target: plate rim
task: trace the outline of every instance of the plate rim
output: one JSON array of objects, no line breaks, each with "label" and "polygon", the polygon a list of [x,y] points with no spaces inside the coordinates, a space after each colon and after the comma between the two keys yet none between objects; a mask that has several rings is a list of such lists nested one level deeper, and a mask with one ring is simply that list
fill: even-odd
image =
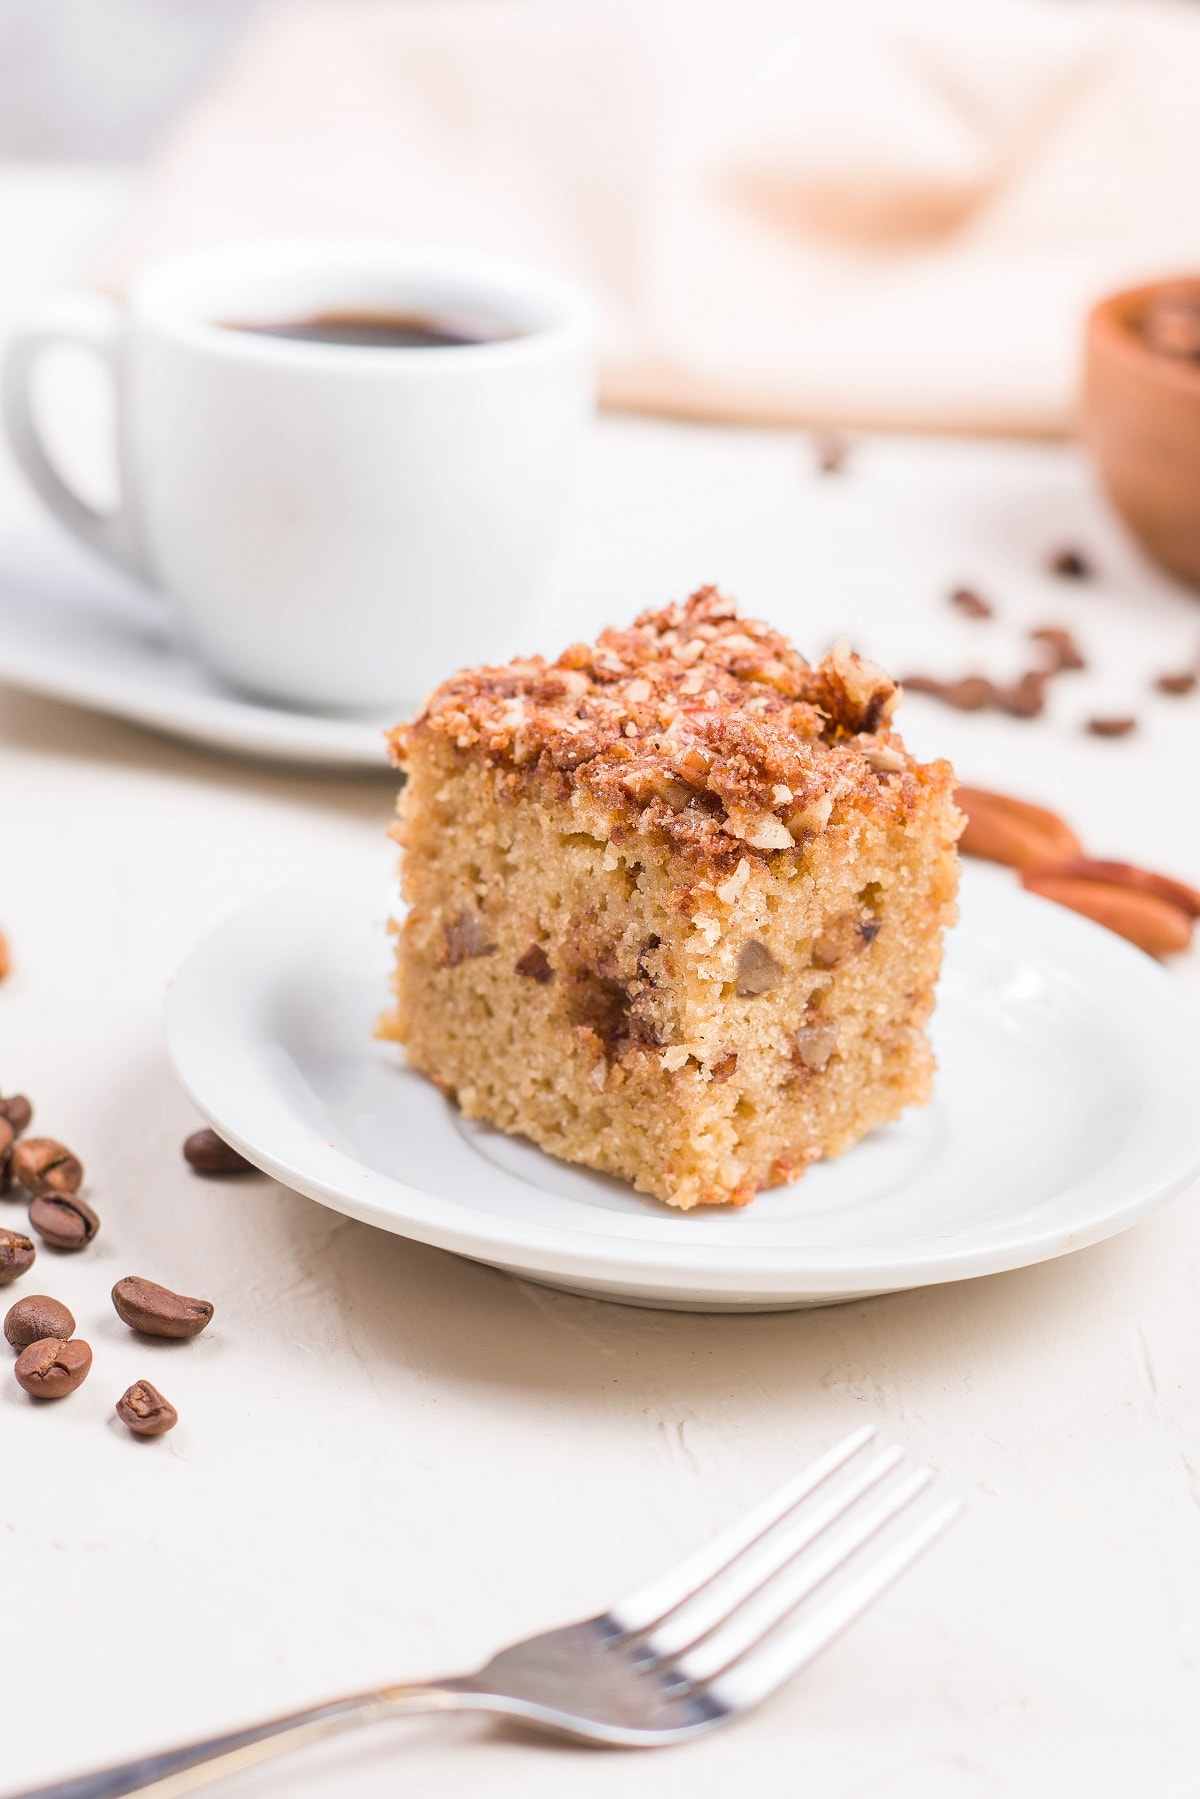
[{"label": "plate rim", "polygon": [[276,708],[235,694],[205,693],[119,672],[101,680],[82,665],[58,661],[50,651],[14,642],[0,623],[0,684],[122,720],[176,740],[280,762],[388,773],[390,766],[384,742],[384,726]]},{"label": "plate rim", "polygon": [[[311,1141],[307,1166],[248,1132],[214,1100],[210,1084],[195,1076],[186,1017],[195,987],[212,994],[207,966],[269,915],[274,923],[289,899],[304,899],[301,915],[312,910],[313,897],[362,884],[371,911],[382,911],[390,861],[376,851],[350,858],[261,895],[210,931],[185,959],[169,991],[166,1020],[167,1049],[175,1074],[197,1108],[224,1137],[259,1167],[295,1190],[346,1216],[485,1264],[615,1297],[689,1299],[696,1309],[808,1304],[986,1276],[1044,1262],[1116,1235],[1180,1192],[1200,1171],[1200,1136],[1122,1198],[1069,1229],[1063,1221],[1034,1233],[1015,1224],[977,1247],[957,1242],[938,1252],[927,1247],[869,1262],[863,1254],[812,1263],[802,1271],[781,1262],[779,1249],[768,1244],[688,1243],[688,1259],[679,1260],[680,1242],[589,1233],[572,1225],[514,1219],[436,1194],[357,1160],[349,1151]],[[1200,1011],[1150,958],[1096,924],[974,869],[967,879],[1059,940],[1075,940],[1111,962],[1118,975],[1149,980],[1200,1059]],[[341,1166],[381,1184],[389,1198],[374,1200],[329,1178]],[[311,1130],[298,1121],[293,1128],[311,1138]]]}]

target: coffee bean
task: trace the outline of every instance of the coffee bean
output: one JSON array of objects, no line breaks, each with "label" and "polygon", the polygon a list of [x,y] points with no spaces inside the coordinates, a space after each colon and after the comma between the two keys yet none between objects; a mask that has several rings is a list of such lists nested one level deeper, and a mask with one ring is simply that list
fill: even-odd
[{"label": "coffee bean", "polygon": [[148,1438],[158,1436],[172,1429],[178,1421],[177,1411],[153,1385],[146,1381],[138,1381],[129,1387],[116,1405],[116,1414],[135,1435]]},{"label": "coffee bean", "polygon": [[1028,671],[1010,686],[997,690],[996,699],[1000,708],[1012,716],[1026,718],[1039,716],[1045,708],[1045,691],[1047,676],[1043,671]]},{"label": "coffee bean", "polygon": [[1063,548],[1052,553],[1047,564],[1050,571],[1062,578],[1080,580],[1090,579],[1093,571],[1090,563],[1081,551],[1071,548]]},{"label": "coffee bean", "polygon": [[1088,720],[1086,728],[1092,734],[1103,737],[1119,737],[1127,735],[1136,728],[1136,719],[1131,716],[1121,716],[1119,717],[1093,717]]},{"label": "coffee bean", "polygon": [[81,1339],[66,1341],[56,1338],[48,1338],[29,1344],[19,1356],[14,1370],[17,1381],[28,1394],[35,1398],[45,1400],[62,1398],[76,1390],[86,1378],[92,1364],[92,1353],[89,1345]]},{"label": "coffee bean", "polygon": [[817,471],[825,476],[844,472],[850,450],[850,443],[841,433],[832,430],[818,433],[814,441]]},{"label": "coffee bean", "polygon": [[974,590],[964,587],[960,587],[953,590],[950,595],[950,602],[965,616],[975,619],[986,619],[993,616],[993,607]]},{"label": "coffee bean", "polygon": [[0,1117],[0,1194],[5,1194],[10,1191],[12,1183],[12,1157],[14,1145],[15,1133],[11,1124],[5,1117]]},{"label": "coffee bean", "polygon": [[38,1341],[49,1339],[71,1339],[77,1325],[68,1308],[59,1301],[44,1295],[30,1295],[18,1300],[9,1310],[4,1321],[4,1333],[9,1344],[19,1351]]},{"label": "coffee bean", "polygon": [[1064,627],[1052,626],[1038,626],[1030,629],[1029,635],[1032,639],[1045,645],[1050,653],[1049,673],[1055,673],[1081,670],[1088,666],[1071,632]]},{"label": "coffee bean", "polygon": [[93,1240],[100,1226],[100,1220],[94,1210],[75,1193],[39,1195],[32,1202],[29,1209],[29,1224],[50,1247],[67,1252],[84,1248]]},{"label": "coffee bean", "polygon": [[1187,694],[1193,691],[1197,685],[1198,675],[1189,669],[1177,672],[1163,674],[1156,678],[1154,684],[1157,690],[1165,694],[1177,696]]},{"label": "coffee bean", "polygon": [[29,1138],[21,1141],[13,1150],[13,1176],[34,1196],[49,1194],[76,1194],[83,1181],[83,1167],[76,1157],[62,1144],[50,1138]]},{"label": "coffee bean", "polygon": [[221,1139],[212,1129],[202,1129],[191,1134],[184,1143],[183,1152],[186,1160],[199,1173],[206,1176],[225,1176],[258,1172],[254,1165]]},{"label": "coffee bean", "polygon": [[33,1115],[32,1105],[24,1095],[17,1094],[6,1099],[0,1097],[0,1118],[5,1118],[12,1125],[14,1136],[20,1137],[28,1127]]},{"label": "coffee bean", "polygon": [[27,1271],[36,1258],[36,1249],[30,1238],[7,1229],[0,1229],[0,1287],[9,1284]]},{"label": "coffee bean", "polygon": [[149,1336],[173,1339],[191,1338],[203,1331],[213,1316],[214,1308],[210,1302],[183,1296],[148,1280],[131,1276],[118,1281],[112,1291],[113,1304],[120,1318],[133,1329]]},{"label": "coffee bean", "polygon": [[989,679],[979,676],[968,676],[952,681],[921,675],[907,675],[901,684],[909,691],[923,693],[939,699],[956,709],[967,711],[979,711],[998,703],[998,690]]}]

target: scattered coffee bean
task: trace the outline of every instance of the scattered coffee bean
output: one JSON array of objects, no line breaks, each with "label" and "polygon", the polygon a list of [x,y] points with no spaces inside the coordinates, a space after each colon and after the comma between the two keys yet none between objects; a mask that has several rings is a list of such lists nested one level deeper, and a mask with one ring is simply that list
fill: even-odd
[{"label": "scattered coffee bean", "polygon": [[24,1095],[17,1094],[6,1099],[0,1097],[0,1118],[6,1119],[12,1127],[15,1137],[20,1137],[28,1127],[33,1115],[33,1107]]},{"label": "scattered coffee bean", "polygon": [[89,1345],[81,1339],[65,1341],[55,1337],[33,1342],[24,1349],[17,1359],[14,1370],[17,1381],[28,1394],[40,1400],[60,1399],[75,1391],[86,1378],[92,1364],[92,1353]]},{"label": "scattered coffee bean", "polygon": [[1049,571],[1063,578],[1079,580],[1091,578],[1093,571],[1092,566],[1082,552],[1073,548],[1063,548],[1054,552],[1048,559]]},{"label": "scattered coffee bean", "polygon": [[1166,673],[1156,678],[1154,685],[1159,692],[1170,695],[1186,695],[1196,688],[1198,677],[1194,671],[1181,671],[1176,673]]},{"label": "scattered coffee bean", "polygon": [[133,1329],[149,1336],[173,1339],[189,1339],[203,1331],[213,1316],[214,1308],[210,1302],[183,1296],[148,1280],[131,1276],[118,1281],[112,1290],[113,1305],[121,1319]]},{"label": "scattered coffee bean", "polygon": [[993,616],[993,607],[974,590],[964,587],[953,589],[950,595],[950,602],[965,616],[975,619],[985,619]]},{"label": "scattered coffee bean", "polygon": [[968,676],[955,681],[947,681],[919,675],[911,675],[904,678],[902,684],[908,691],[928,694],[959,710],[968,711],[980,711],[996,703],[996,689],[990,680],[979,676]]},{"label": "scattered coffee bean", "polygon": [[1009,687],[996,689],[995,702],[999,708],[1013,716],[1026,718],[1041,715],[1045,706],[1045,690],[1047,675],[1042,671],[1028,671]]},{"label": "scattered coffee bean", "polygon": [[1126,735],[1136,728],[1136,718],[1129,717],[1092,717],[1087,722],[1086,729],[1092,734],[1103,737],[1118,737]]},{"label": "scattered coffee bean", "polygon": [[50,1138],[25,1138],[16,1146],[13,1157],[13,1175],[32,1195],[63,1194],[76,1194],[83,1181],[83,1167],[76,1157],[62,1144]]},{"label": "scattered coffee bean", "polygon": [[959,709],[971,711],[980,710],[996,703],[997,693],[995,685],[985,677],[968,676],[951,683],[946,684],[942,696],[951,705]]},{"label": "scattered coffee bean", "polygon": [[146,1381],[138,1381],[129,1387],[116,1405],[116,1414],[135,1435],[148,1438],[161,1435],[172,1429],[178,1421],[177,1411],[153,1385]]},{"label": "scattered coffee bean", "polygon": [[65,1251],[72,1251],[84,1248],[93,1240],[99,1229],[100,1221],[94,1210],[75,1193],[36,1196],[30,1205],[29,1214],[30,1225],[50,1247]]},{"label": "scattered coffee bean", "polygon": [[845,469],[850,447],[848,440],[841,434],[835,431],[818,433],[814,441],[814,448],[818,472],[825,475],[842,473]]},{"label": "scattered coffee bean", "polygon": [[210,1129],[202,1129],[191,1134],[184,1143],[183,1152],[186,1160],[198,1173],[208,1176],[224,1176],[258,1172],[253,1165]]},{"label": "scattered coffee bean", "polygon": [[0,1286],[10,1284],[29,1269],[36,1258],[36,1250],[31,1238],[7,1229],[0,1228]]},{"label": "scattered coffee bean", "polygon": [[77,1325],[68,1308],[59,1301],[44,1295],[30,1295],[18,1300],[9,1310],[4,1321],[4,1333],[9,1344],[19,1351],[38,1341],[49,1339],[71,1339]]},{"label": "scattered coffee bean", "polygon": [[12,1157],[15,1137],[15,1133],[11,1124],[6,1118],[0,1117],[0,1195],[8,1193],[12,1185]]},{"label": "scattered coffee bean", "polygon": [[1086,663],[1070,631],[1062,627],[1041,626],[1031,629],[1029,635],[1033,640],[1046,645],[1052,656],[1048,672],[1053,673],[1082,670],[1086,667]]}]

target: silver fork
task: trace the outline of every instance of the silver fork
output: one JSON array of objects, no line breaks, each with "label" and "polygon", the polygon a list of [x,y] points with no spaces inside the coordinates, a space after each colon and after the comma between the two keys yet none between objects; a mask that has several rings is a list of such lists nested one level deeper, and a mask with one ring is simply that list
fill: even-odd
[{"label": "silver fork", "polygon": [[355,1694],[188,1745],[14,1795],[9,1799],[115,1799],[134,1792],[179,1796],[270,1757],[355,1727],[417,1712],[468,1710],[501,1713],[547,1733],[605,1745],[649,1748],[677,1743],[716,1728],[761,1702],[822,1650],[881,1595],[951,1523],[961,1507],[956,1497],[909,1512],[934,1477],[930,1468],[909,1464],[897,1446],[862,1455],[875,1433],[863,1426],[670,1572],[595,1617],[532,1637],[502,1651],[475,1674]]}]

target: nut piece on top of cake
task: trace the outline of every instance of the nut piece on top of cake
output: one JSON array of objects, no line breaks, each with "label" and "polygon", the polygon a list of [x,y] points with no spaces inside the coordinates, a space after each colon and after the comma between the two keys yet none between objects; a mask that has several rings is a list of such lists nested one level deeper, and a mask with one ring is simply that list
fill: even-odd
[{"label": "nut piece on top of cake", "polygon": [[380,1029],[469,1116],[526,1136],[552,1154],[623,1178],[674,1207],[746,1202],[930,1097],[934,1063],[925,1028],[933,1008],[945,927],[955,918],[959,816],[948,762],[916,763],[889,724],[900,690],[883,671],[840,645],[813,667],[782,636],[709,589],[547,661],[538,657],[462,672],[435,690],[417,721],[392,733],[392,752],[409,777],[400,799],[403,889],[409,909],[399,934],[394,1007]]}]

